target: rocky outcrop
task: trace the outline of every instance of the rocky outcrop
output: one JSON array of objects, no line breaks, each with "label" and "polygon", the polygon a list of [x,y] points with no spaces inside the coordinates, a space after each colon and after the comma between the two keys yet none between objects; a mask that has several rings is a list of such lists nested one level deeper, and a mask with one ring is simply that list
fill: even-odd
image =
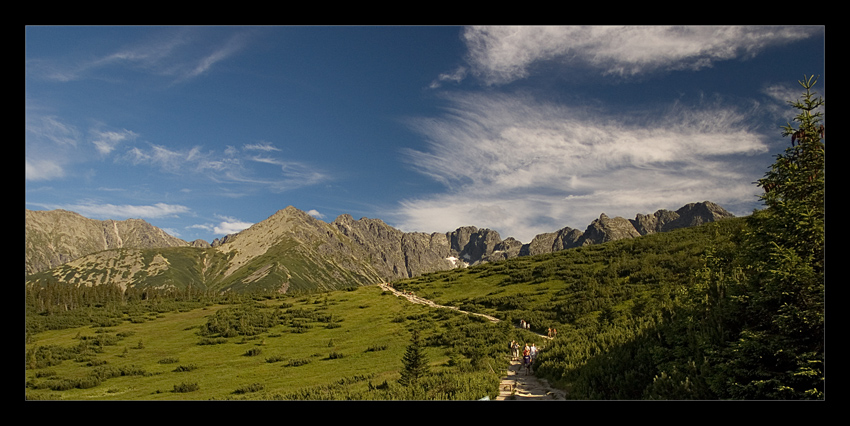
[{"label": "rocky outcrop", "polygon": [[[410,277],[441,270],[451,269],[456,263],[453,258],[459,254],[454,245],[458,243],[452,240],[452,233],[445,234],[437,233],[430,234],[418,232],[406,233],[392,227],[378,219],[363,218],[356,220],[346,214],[338,217],[331,224],[367,254],[371,264],[381,273],[393,279]],[[459,231],[459,238],[467,243],[473,232]]]},{"label": "rocky outcrop", "polygon": [[489,256],[488,261],[498,261],[520,256],[525,245],[512,237],[509,237],[504,240],[496,244],[493,251]]},{"label": "rocky outcrop", "polygon": [[204,240],[200,239],[197,239],[189,243],[190,246],[198,248],[210,248],[211,244],[208,242]]},{"label": "rocky outcrop", "polygon": [[529,244],[523,246],[519,254],[521,256],[534,255],[553,252],[580,246],[579,242],[583,234],[581,231],[568,227],[566,227],[556,232],[550,233],[539,234],[533,238]]},{"label": "rocky outcrop", "polygon": [[162,230],[140,219],[130,219],[122,221],[90,219],[73,212],[64,210],[36,211],[27,209],[25,225],[26,261],[26,275],[45,270],[95,252],[120,248],[153,248],[187,246],[187,242],[168,234]]},{"label": "rocky outcrop", "polygon": [[662,209],[657,211],[652,215],[637,214],[635,219],[629,220],[640,235],[646,235],[658,232],[663,232],[665,225],[673,221],[680,216],[675,212]]},{"label": "rocky outcrop", "polygon": [[635,228],[630,221],[621,217],[610,218],[602,212],[599,218],[593,221],[579,239],[578,245],[582,246],[592,244],[599,244],[622,239],[639,237],[641,235]]},{"label": "rocky outcrop", "polygon": [[712,222],[726,218],[735,217],[718,205],[707,201],[700,203],[691,203],[682,207],[675,212],[679,217],[667,223],[662,227],[662,231],[667,231],[679,228],[697,226],[706,223]]}]

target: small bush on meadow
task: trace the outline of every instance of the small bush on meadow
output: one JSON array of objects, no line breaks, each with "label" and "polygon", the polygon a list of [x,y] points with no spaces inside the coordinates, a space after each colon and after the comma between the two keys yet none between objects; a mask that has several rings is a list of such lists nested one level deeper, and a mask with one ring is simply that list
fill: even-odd
[{"label": "small bush on meadow", "polygon": [[184,393],[196,391],[200,389],[200,386],[196,383],[183,383],[174,385],[173,392],[178,393]]},{"label": "small bush on meadow", "polygon": [[303,358],[301,359],[296,359],[290,360],[284,365],[288,367],[300,366],[308,364],[312,361],[311,360],[307,358]]},{"label": "small bush on meadow", "polygon": [[177,367],[172,371],[174,372],[186,372],[195,370],[198,367],[194,364],[189,364],[187,365],[181,365]]},{"label": "small bush on meadow", "polygon": [[266,362],[269,363],[273,363],[283,361],[285,360],[285,357],[281,355],[276,355],[266,358]]},{"label": "small bush on meadow", "polygon": [[385,350],[388,348],[388,345],[384,344],[380,345],[372,345],[368,348],[367,348],[366,352],[375,352]]},{"label": "small bush on meadow", "polygon": [[234,391],[233,393],[236,394],[242,394],[260,391],[264,389],[264,385],[263,385],[259,383],[253,383],[253,384],[242,386]]}]

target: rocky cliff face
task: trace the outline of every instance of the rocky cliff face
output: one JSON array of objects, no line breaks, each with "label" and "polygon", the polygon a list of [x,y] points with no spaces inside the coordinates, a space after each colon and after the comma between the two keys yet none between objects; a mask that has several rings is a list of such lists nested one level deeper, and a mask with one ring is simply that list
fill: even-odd
[{"label": "rocky cliff face", "polygon": [[597,244],[623,239],[640,237],[641,235],[635,228],[630,221],[621,217],[610,218],[602,212],[599,218],[593,221],[579,239],[577,244],[582,245]]},{"label": "rocky cliff face", "polygon": [[597,244],[690,226],[694,226],[733,216],[715,203],[707,202],[689,204],[675,211],[660,210],[651,215],[638,214],[635,219],[629,220],[619,217],[611,218],[603,213],[583,231],[566,227],[555,232],[539,234],[527,245],[510,237],[503,241],[497,231],[466,226],[444,234],[404,233],[377,219],[362,218],[356,221],[349,215],[341,215],[332,224],[369,254],[370,261],[381,274],[392,279],[405,278],[459,266],[509,259],[515,257],[548,253],[591,244]]},{"label": "rocky cliff face", "polygon": [[32,211],[27,209],[25,230],[26,250],[26,275],[54,267],[88,254],[104,250],[123,248],[152,248],[186,246],[187,242],[172,236],[140,219],[130,219],[122,221],[108,220],[103,221],[86,218],[76,213],[64,210],[42,211]]},{"label": "rocky cliff face", "polygon": [[438,270],[443,270],[453,268],[450,244],[445,234],[405,233],[390,226],[378,219],[362,218],[356,221],[348,214],[337,217],[331,224],[367,254],[370,262],[382,275],[392,279],[404,278]]},{"label": "rocky cliff face", "polygon": [[567,227],[556,232],[550,233],[539,234],[533,238],[529,244],[523,246],[519,254],[521,256],[549,253],[580,246],[583,233],[581,231]]}]

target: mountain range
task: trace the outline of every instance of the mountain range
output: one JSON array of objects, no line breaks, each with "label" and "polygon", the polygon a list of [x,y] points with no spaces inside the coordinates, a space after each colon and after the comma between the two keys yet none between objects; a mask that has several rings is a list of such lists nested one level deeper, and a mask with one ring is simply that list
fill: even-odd
[{"label": "mountain range", "polygon": [[242,231],[213,241],[183,241],[139,219],[97,221],[66,210],[26,211],[26,283],[60,282],[77,285],[117,284],[121,286],[192,287],[217,291],[268,290],[286,292],[296,289],[334,289],[371,284],[482,263],[551,252],[698,225],[734,216],[720,206],[705,201],[688,204],[675,211],[659,210],[649,215],[638,214],[634,219],[611,218],[603,213],[583,231],[566,227],[554,232],[537,235],[527,244],[510,237],[503,240],[496,230],[467,226],[445,233],[402,232],[379,219],[363,218],[356,220],[346,213],[327,223],[291,206]]}]

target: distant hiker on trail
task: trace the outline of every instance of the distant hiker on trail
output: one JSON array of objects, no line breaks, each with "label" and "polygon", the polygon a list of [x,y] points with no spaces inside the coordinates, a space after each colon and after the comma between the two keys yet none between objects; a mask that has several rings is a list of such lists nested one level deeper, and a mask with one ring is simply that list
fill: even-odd
[{"label": "distant hiker on trail", "polygon": [[533,342],[529,351],[530,358],[532,363],[533,363],[536,358],[538,351],[535,344]]},{"label": "distant hiker on trail", "polygon": [[551,338],[552,336],[552,329],[551,327],[547,327],[547,337]]},{"label": "distant hiker on trail", "polygon": [[524,320],[520,320],[520,328],[525,329],[526,325],[525,321]]},{"label": "distant hiker on trail", "polygon": [[552,338],[554,338],[556,336],[557,332],[555,328],[553,326],[552,331]]},{"label": "distant hiker on trail", "polygon": [[519,345],[515,340],[511,340],[511,347],[512,361],[515,360],[519,359]]}]

